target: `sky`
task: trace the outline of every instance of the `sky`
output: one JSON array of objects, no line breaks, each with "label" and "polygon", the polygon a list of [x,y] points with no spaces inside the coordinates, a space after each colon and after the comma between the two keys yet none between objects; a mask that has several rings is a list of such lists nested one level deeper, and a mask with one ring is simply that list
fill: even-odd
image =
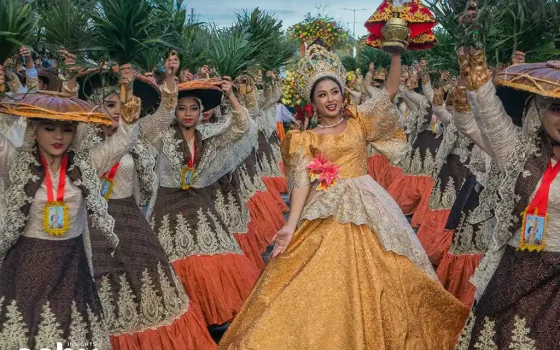
[{"label": "sky", "polygon": [[197,21],[206,22],[213,22],[220,26],[227,26],[231,24],[235,21],[235,13],[242,13],[244,9],[252,10],[257,7],[265,11],[277,14],[279,18],[283,21],[284,29],[303,20],[305,15],[309,12],[316,15],[317,11],[316,6],[325,6],[323,12],[335,18],[346,28],[352,33],[353,29],[354,15],[353,11],[346,11],[345,8],[352,9],[360,9],[355,13],[356,23],[356,36],[368,34],[363,25],[380,4],[381,0],[360,1],[358,0],[325,0],[321,1],[313,0],[266,0],[262,1],[256,0],[186,0],[186,6],[190,12],[192,7]]}]

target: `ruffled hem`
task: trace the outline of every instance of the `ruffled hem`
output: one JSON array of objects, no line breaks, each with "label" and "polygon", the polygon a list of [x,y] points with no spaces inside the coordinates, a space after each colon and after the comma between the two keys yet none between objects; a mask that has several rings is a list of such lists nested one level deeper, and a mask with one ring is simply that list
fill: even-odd
[{"label": "ruffled hem", "polygon": [[411,227],[417,228],[421,226],[424,218],[430,210],[430,200],[433,188],[433,185],[426,189],[425,193],[421,195],[421,200],[417,208],[412,217],[411,222]]},{"label": "ruffled hem", "polygon": [[284,213],[288,212],[290,210],[286,204],[281,195],[283,193],[288,193],[287,183],[285,177],[263,177],[262,180],[266,187],[268,192],[272,195],[275,201]]},{"label": "ruffled hem", "polygon": [[381,155],[377,154],[372,157],[368,158],[368,174],[385,189],[388,189],[391,184],[398,176],[402,174],[402,168],[392,165],[387,158]]},{"label": "ruffled hem", "polygon": [[251,219],[251,224],[254,230],[257,244],[260,250],[264,253],[272,241],[273,236],[285,225],[285,220],[284,215],[278,206],[275,205],[273,198],[269,192],[256,192],[258,193],[247,202]]},{"label": "ruffled hem", "polygon": [[417,233],[418,238],[425,250],[430,260],[434,266],[438,266],[446,253],[449,251],[453,238],[453,231],[444,229],[446,225],[451,209],[443,209],[441,210],[431,210],[425,215],[423,220]]},{"label": "ruffled hem", "polygon": [[204,319],[207,325],[220,325],[232,320],[241,308],[257,279],[259,274],[258,270],[245,255],[227,254],[223,255],[201,256],[192,256],[176,261],[172,264],[190,299],[201,308]]},{"label": "ruffled hem", "polygon": [[445,288],[465,305],[471,307],[474,301],[474,297],[476,289],[469,281],[473,275],[482,258],[482,254],[473,254],[453,255],[449,253],[444,256],[436,272],[440,281]]},{"label": "ruffled hem", "polygon": [[405,215],[410,215],[414,214],[427,190],[433,186],[434,182],[430,176],[416,176],[401,174],[395,178],[387,190],[397,203]]},{"label": "ruffled hem", "polygon": [[261,254],[265,251],[261,251],[253,228],[250,222],[248,228],[247,233],[234,233],[233,235],[240,247],[243,251],[246,256],[253,262],[260,272],[264,269],[264,262]]},{"label": "ruffled hem", "polygon": [[312,189],[301,216],[301,221],[331,217],[339,223],[352,223],[358,225],[368,225],[372,231],[376,232],[380,241],[385,249],[407,257],[422,270],[435,280],[437,277],[423,248],[405,217],[395,202],[385,190],[368,175],[360,176],[361,177],[340,180],[333,186],[324,191]]},{"label": "ruffled hem", "polygon": [[188,309],[170,325],[160,327],[154,330],[150,329],[129,335],[129,334],[111,337],[112,350],[181,350],[185,349],[202,350],[209,350],[216,349],[217,346],[211,337],[208,331],[200,310],[191,302]]}]

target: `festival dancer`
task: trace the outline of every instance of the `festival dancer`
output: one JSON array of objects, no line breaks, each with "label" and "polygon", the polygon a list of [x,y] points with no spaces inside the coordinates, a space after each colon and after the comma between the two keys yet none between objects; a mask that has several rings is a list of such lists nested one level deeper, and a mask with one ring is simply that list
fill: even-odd
[{"label": "festival dancer", "polygon": [[107,171],[127,153],[131,150],[136,142],[139,130],[137,121],[140,110],[140,99],[132,98],[125,103],[118,131],[103,146],[87,151],[75,151],[77,122],[110,125],[113,121],[105,114],[94,112],[93,107],[83,101],[51,92],[40,92],[0,103],[0,112],[33,118],[26,130],[23,147],[17,149],[0,135],[0,171],[5,181],[8,181],[7,197],[11,204],[6,214],[4,234],[0,242],[0,254],[2,261],[0,269],[0,325],[4,336],[0,338],[0,348],[56,348],[57,342],[70,347],[110,349],[109,339],[101,306],[92,275],[87,225],[88,221],[100,231],[113,252],[117,247],[118,239],[114,232],[114,221],[107,211],[107,203],[99,193],[100,183],[97,174]]},{"label": "festival dancer", "polygon": [[[113,254],[97,228],[90,227],[94,276],[111,338],[112,348],[130,350],[151,349],[212,349],[216,346],[208,331],[199,307],[189,299],[177,277],[159,240],[143,214],[141,207],[149,207],[157,192],[156,162],[148,144],[140,138],[132,150],[101,175],[101,193],[109,205],[108,211],[115,219],[115,231],[121,243]],[[112,118],[113,125],[101,128],[90,127],[83,132],[81,148],[94,149],[103,145],[119,127],[119,117],[124,112],[119,97],[119,81],[109,73],[101,72],[89,73],[87,79],[81,80],[93,91],[81,94],[87,97],[104,112]],[[174,94],[166,91],[176,91],[175,74],[178,64],[177,56],[172,56],[166,60],[166,86],[161,97],[159,87],[140,75],[134,76],[129,64],[121,67],[131,82],[128,92],[156,105],[142,104],[143,111],[159,109],[154,113],[166,116],[174,113]],[[139,127],[144,128],[142,119]]]},{"label": "festival dancer", "polygon": [[406,219],[390,196],[367,174],[366,143],[372,142],[377,150],[392,159],[405,156],[406,143],[401,116],[392,101],[398,90],[400,69],[400,54],[394,54],[387,84],[376,100],[342,111],[344,69],[337,56],[318,46],[312,46],[298,65],[300,95],[308,97],[322,118],[318,129],[302,132],[290,131],[281,146],[291,191],[291,211],[287,225],[278,232],[272,260],[267,267],[241,312],[234,320],[219,345],[220,349],[253,349],[269,347],[276,349],[448,349],[452,347],[467,315],[467,308],[441,287],[429,262]]},{"label": "festival dancer", "polygon": [[[190,298],[201,307],[207,325],[221,325],[231,320],[241,307],[258,277],[258,269],[245,255],[223,221],[208,191],[208,187],[233,170],[246,158],[252,148],[247,133],[254,124],[233,93],[231,81],[219,80],[219,87],[209,82],[194,80],[179,84],[175,113],[145,117],[142,124],[142,136],[160,152],[158,162],[158,173],[160,184],[152,220],[156,232]],[[220,106],[223,93],[228,97],[229,105],[224,114],[232,120],[227,132],[205,139],[196,129],[204,111]]]},{"label": "festival dancer", "polygon": [[523,346],[527,348],[548,349],[559,348],[560,334],[551,330],[557,328],[557,315],[558,295],[556,287],[560,276],[558,269],[559,254],[558,237],[558,166],[560,137],[555,123],[560,115],[560,97],[557,90],[560,73],[560,64],[554,61],[541,63],[514,65],[497,74],[495,84],[529,92],[533,94],[526,104],[522,132],[518,131],[499,99],[482,51],[466,47],[460,49],[458,54],[462,75],[465,79],[470,101],[474,110],[477,124],[491,155],[501,171],[499,188],[500,200],[495,204],[496,226],[493,230],[489,247],[471,281],[476,287],[475,306],[460,341],[459,349],[492,348],[508,348]]}]

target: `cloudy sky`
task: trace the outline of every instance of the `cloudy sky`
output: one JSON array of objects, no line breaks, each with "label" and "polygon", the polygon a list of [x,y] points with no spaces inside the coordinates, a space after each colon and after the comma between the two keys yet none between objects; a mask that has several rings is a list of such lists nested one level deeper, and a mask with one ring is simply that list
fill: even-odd
[{"label": "cloudy sky", "polygon": [[316,6],[326,6],[324,12],[332,16],[338,20],[352,31],[353,29],[354,15],[352,11],[345,11],[344,8],[350,8],[361,9],[361,11],[356,11],[356,34],[359,36],[368,33],[363,26],[364,23],[380,4],[381,0],[364,1],[354,0],[324,0],[322,1],[312,0],[205,0],[186,0],[189,11],[193,8],[197,20],[204,22],[214,22],[220,26],[225,26],[231,24],[235,19],[235,13],[241,12],[245,9],[251,10],[257,7],[268,12],[276,13],[283,21],[285,29],[294,24],[301,21],[307,12],[317,13]]}]

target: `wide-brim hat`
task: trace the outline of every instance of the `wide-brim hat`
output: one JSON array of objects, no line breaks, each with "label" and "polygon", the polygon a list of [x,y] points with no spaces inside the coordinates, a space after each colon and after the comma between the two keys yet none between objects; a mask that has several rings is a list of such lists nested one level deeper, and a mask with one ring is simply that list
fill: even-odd
[{"label": "wide-brim hat", "polygon": [[550,98],[560,99],[560,61],[550,61],[548,62],[534,63],[518,64],[507,67],[502,71],[496,74],[494,81],[496,86],[502,86],[511,88]]},{"label": "wide-brim hat", "polygon": [[184,82],[178,85],[178,100],[188,97],[192,97],[200,100],[202,104],[204,112],[217,107],[222,103],[223,92],[219,86],[220,81],[213,79],[208,80],[196,80]]},{"label": "wide-brim hat", "polygon": [[[106,87],[119,87],[119,76],[116,70],[109,71],[107,70],[96,69],[85,71],[78,75],[77,80],[80,86],[78,95],[80,99],[88,100],[95,90]],[[142,103],[140,117],[152,114],[157,111],[161,103],[161,91],[155,82],[144,76],[136,73],[133,84],[133,94],[141,99]]]},{"label": "wide-brim hat", "polygon": [[42,77],[47,79],[48,81],[46,90],[56,92],[60,92],[63,83],[59,76],[58,71],[56,68],[45,68],[41,69],[37,70],[38,77]]},{"label": "wide-brim hat", "polygon": [[35,93],[17,94],[6,98],[0,101],[0,113],[16,116],[37,119],[44,119],[56,121],[83,122],[104,125],[112,125],[112,121],[111,117],[98,111],[98,108],[83,100],[61,93],[49,91],[39,91]]}]

